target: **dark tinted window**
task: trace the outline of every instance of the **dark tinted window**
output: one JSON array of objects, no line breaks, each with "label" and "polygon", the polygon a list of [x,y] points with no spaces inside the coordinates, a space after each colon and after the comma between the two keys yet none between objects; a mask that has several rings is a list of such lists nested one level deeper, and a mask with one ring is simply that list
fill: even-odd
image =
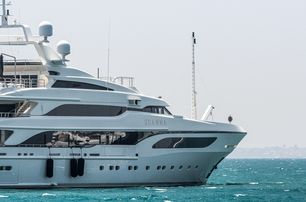
[{"label": "dark tinted window", "polygon": [[[100,144],[107,145],[115,144],[118,145],[134,145],[143,140],[157,133],[152,132],[130,132],[112,131],[114,132],[108,131],[47,131],[35,135],[20,144],[20,146],[37,146],[44,147],[48,146],[53,147],[72,147],[102,145]],[[91,153],[90,156],[99,156],[99,153]]]},{"label": "dark tinted window", "polygon": [[152,148],[203,148],[208,146],[212,144],[217,138],[215,137],[209,137],[205,138],[199,137],[183,137],[181,138],[166,138],[159,141],[152,146]]},{"label": "dark tinted window", "polygon": [[84,89],[101,90],[107,90],[112,91],[114,90],[106,87],[93,84],[85,83],[82,82],[68,81],[57,80],[53,85],[52,88],[69,88]]},{"label": "dark tinted window", "polygon": [[70,104],[66,104],[58,107],[57,107],[46,114],[46,115],[51,116],[117,116],[125,112],[126,108],[125,107],[115,106],[95,105],[84,105]]},{"label": "dark tinted window", "polygon": [[3,145],[6,140],[13,134],[13,131],[7,130],[0,130],[0,145]]},{"label": "dark tinted window", "polygon": [[151,113],[163,114],[172,115],[166,107],[162,106],[148,106],[142,109],[132,108],[128,108],[128,110],[133,111],[141,111]]},{"label": "dark tinted window", "polygon": [[59,75],[59,72],[53,71],[48,71],[49,73],[49,75]]},{"label": "dark tinted window", "polygon": [[21,145],[46,145],[46,144],[51,142],[52,141],[52,137],[54,132],[50,131],[46,131],[48,132],[43,132],[33,136],[22,143]]}]

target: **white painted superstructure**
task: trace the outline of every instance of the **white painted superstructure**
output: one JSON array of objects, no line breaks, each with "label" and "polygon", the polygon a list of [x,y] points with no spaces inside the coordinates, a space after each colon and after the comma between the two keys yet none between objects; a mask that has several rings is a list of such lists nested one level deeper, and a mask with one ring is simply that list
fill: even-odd
[{"label": "white painted superstructure", "polygon": [[0,41],[0,45],[34,45],[41,60],[41,69],[39,77],[45,84],[35,88],[19,84],[16,78],[9,82],[5,81],[0,90],[0,188],[71,187],[115,187],[145,185],[192,185],[205,183],[212,172],[216,167],[239,143],[246,133],[241,127],[231,124],[195,120],[173,115],[167,110],[168,104],[162,99],[144,95],[131,86],[124,86],[114,82],[100,80],[81,70],[68,66],[66,57],[70,52],[70,45],[65,41],[59,43],[58,50],[60,54],[50,48],[48,42],[49,38],[53,33],[52,24],[45,22],[41,24],[39,32],[41,36],[33,36],[30,29],[23,25],[9,25],[2,17],[2,28],[6,29],[15,28],[20,28],[24,35],[20,36],[10,37],[8,41]]}]

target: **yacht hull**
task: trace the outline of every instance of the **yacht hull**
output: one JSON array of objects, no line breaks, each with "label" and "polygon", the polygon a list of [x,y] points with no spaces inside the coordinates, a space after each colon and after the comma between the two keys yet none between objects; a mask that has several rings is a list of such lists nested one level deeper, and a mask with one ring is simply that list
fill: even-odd
[{"label": "yacht hull", "polygon": [[[0,156],[0,166],[10,166],[11,170],[6,170],[0,171],[0,188],[39,188],[62,187],[116,187],[139,186],[159,186],[198,185],[205,184],[209,176],[216,167],[234,148],[227,145],[237,145],[245,134],[241,133],[219,134],[213,134],[196,134],[196,136],[214,136],[218,138],[213,144],[205,148],[195,148],[189,149],[183,148],[155,149],[151,147],[155,142],[168,136],[175,136],[174,134],[162,135],[149,138],[135,145],[98,145],[88,148],[44,148],[22,147],[3,147],[1,153],[7,154]],[[85,160],[83,176],[71,177],[71,159],[80,159],[81,157]],[[53,159],[53,168],[52,177],[46,177],[47,159]],[[189,136],[193,134],[184,134]]]}]

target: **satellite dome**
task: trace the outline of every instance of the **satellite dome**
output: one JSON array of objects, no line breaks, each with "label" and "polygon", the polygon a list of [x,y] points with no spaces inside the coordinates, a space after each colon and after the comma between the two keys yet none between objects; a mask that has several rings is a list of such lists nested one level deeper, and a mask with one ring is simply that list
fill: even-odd
[{"label": "satellite dome", "polygon": [[66,56],[70,54],[70,46],[69,42],[65,41],[66,40],[62,40],[58,42],[57,45],[57,52],[61,55],[63,60],[66,61],[68,61],[65,58]]},{"label": "satellite dome", "polygon": [[39,26],[39,36],[43,36],[44,38],[44,42],[48,42],[47,37],[52,36],[53,34],[53,27],[51,23],[47,21],[44,21],[40,23]]}]

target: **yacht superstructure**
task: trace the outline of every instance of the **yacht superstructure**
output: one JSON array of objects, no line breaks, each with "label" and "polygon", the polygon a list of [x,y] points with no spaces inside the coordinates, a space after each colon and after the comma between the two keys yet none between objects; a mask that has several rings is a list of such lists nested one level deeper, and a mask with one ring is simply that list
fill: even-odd
[{"label": "yacht superstructure", "polygon": [[[1,46],[13,45],[18,46],[33,45],[40,57],[39,70],[34,68],[37,74],[36,83],[16,73],[17,59],[13,56],[14,60],[7,64],[2,60],[9,54],[2,53],[0,60],[1,86],[0,93],[0,188],[78,187],[114,187],[148,185],[191,185],[204,184],[214,169],[237,145],[246,134],[242,128],[233,124],[210,122],[206,121],[204,116],[203,120],[193,120],[171,114],[167,109],[168,105],[163,99],[147,96],[139,92],[132,86],[126,86],[113,82],[98,79],[83,71],[69,66],[65,57],[70,53],[70,45],[65,41],[60,42],[57,47],[57,52],[49,47],[48,39],[53,33],[52,25],[44,21],[39,28],[39,36],[33,36],[29,27],[22,25],[9,25],[3,0],[2,29],[18,28],[22,30],[23,35],[17,36],[10,36],[7,41],[0,41]],[[6,66],[11,66],[7,69],[9,77],[5,77],[3,73]]]}]

